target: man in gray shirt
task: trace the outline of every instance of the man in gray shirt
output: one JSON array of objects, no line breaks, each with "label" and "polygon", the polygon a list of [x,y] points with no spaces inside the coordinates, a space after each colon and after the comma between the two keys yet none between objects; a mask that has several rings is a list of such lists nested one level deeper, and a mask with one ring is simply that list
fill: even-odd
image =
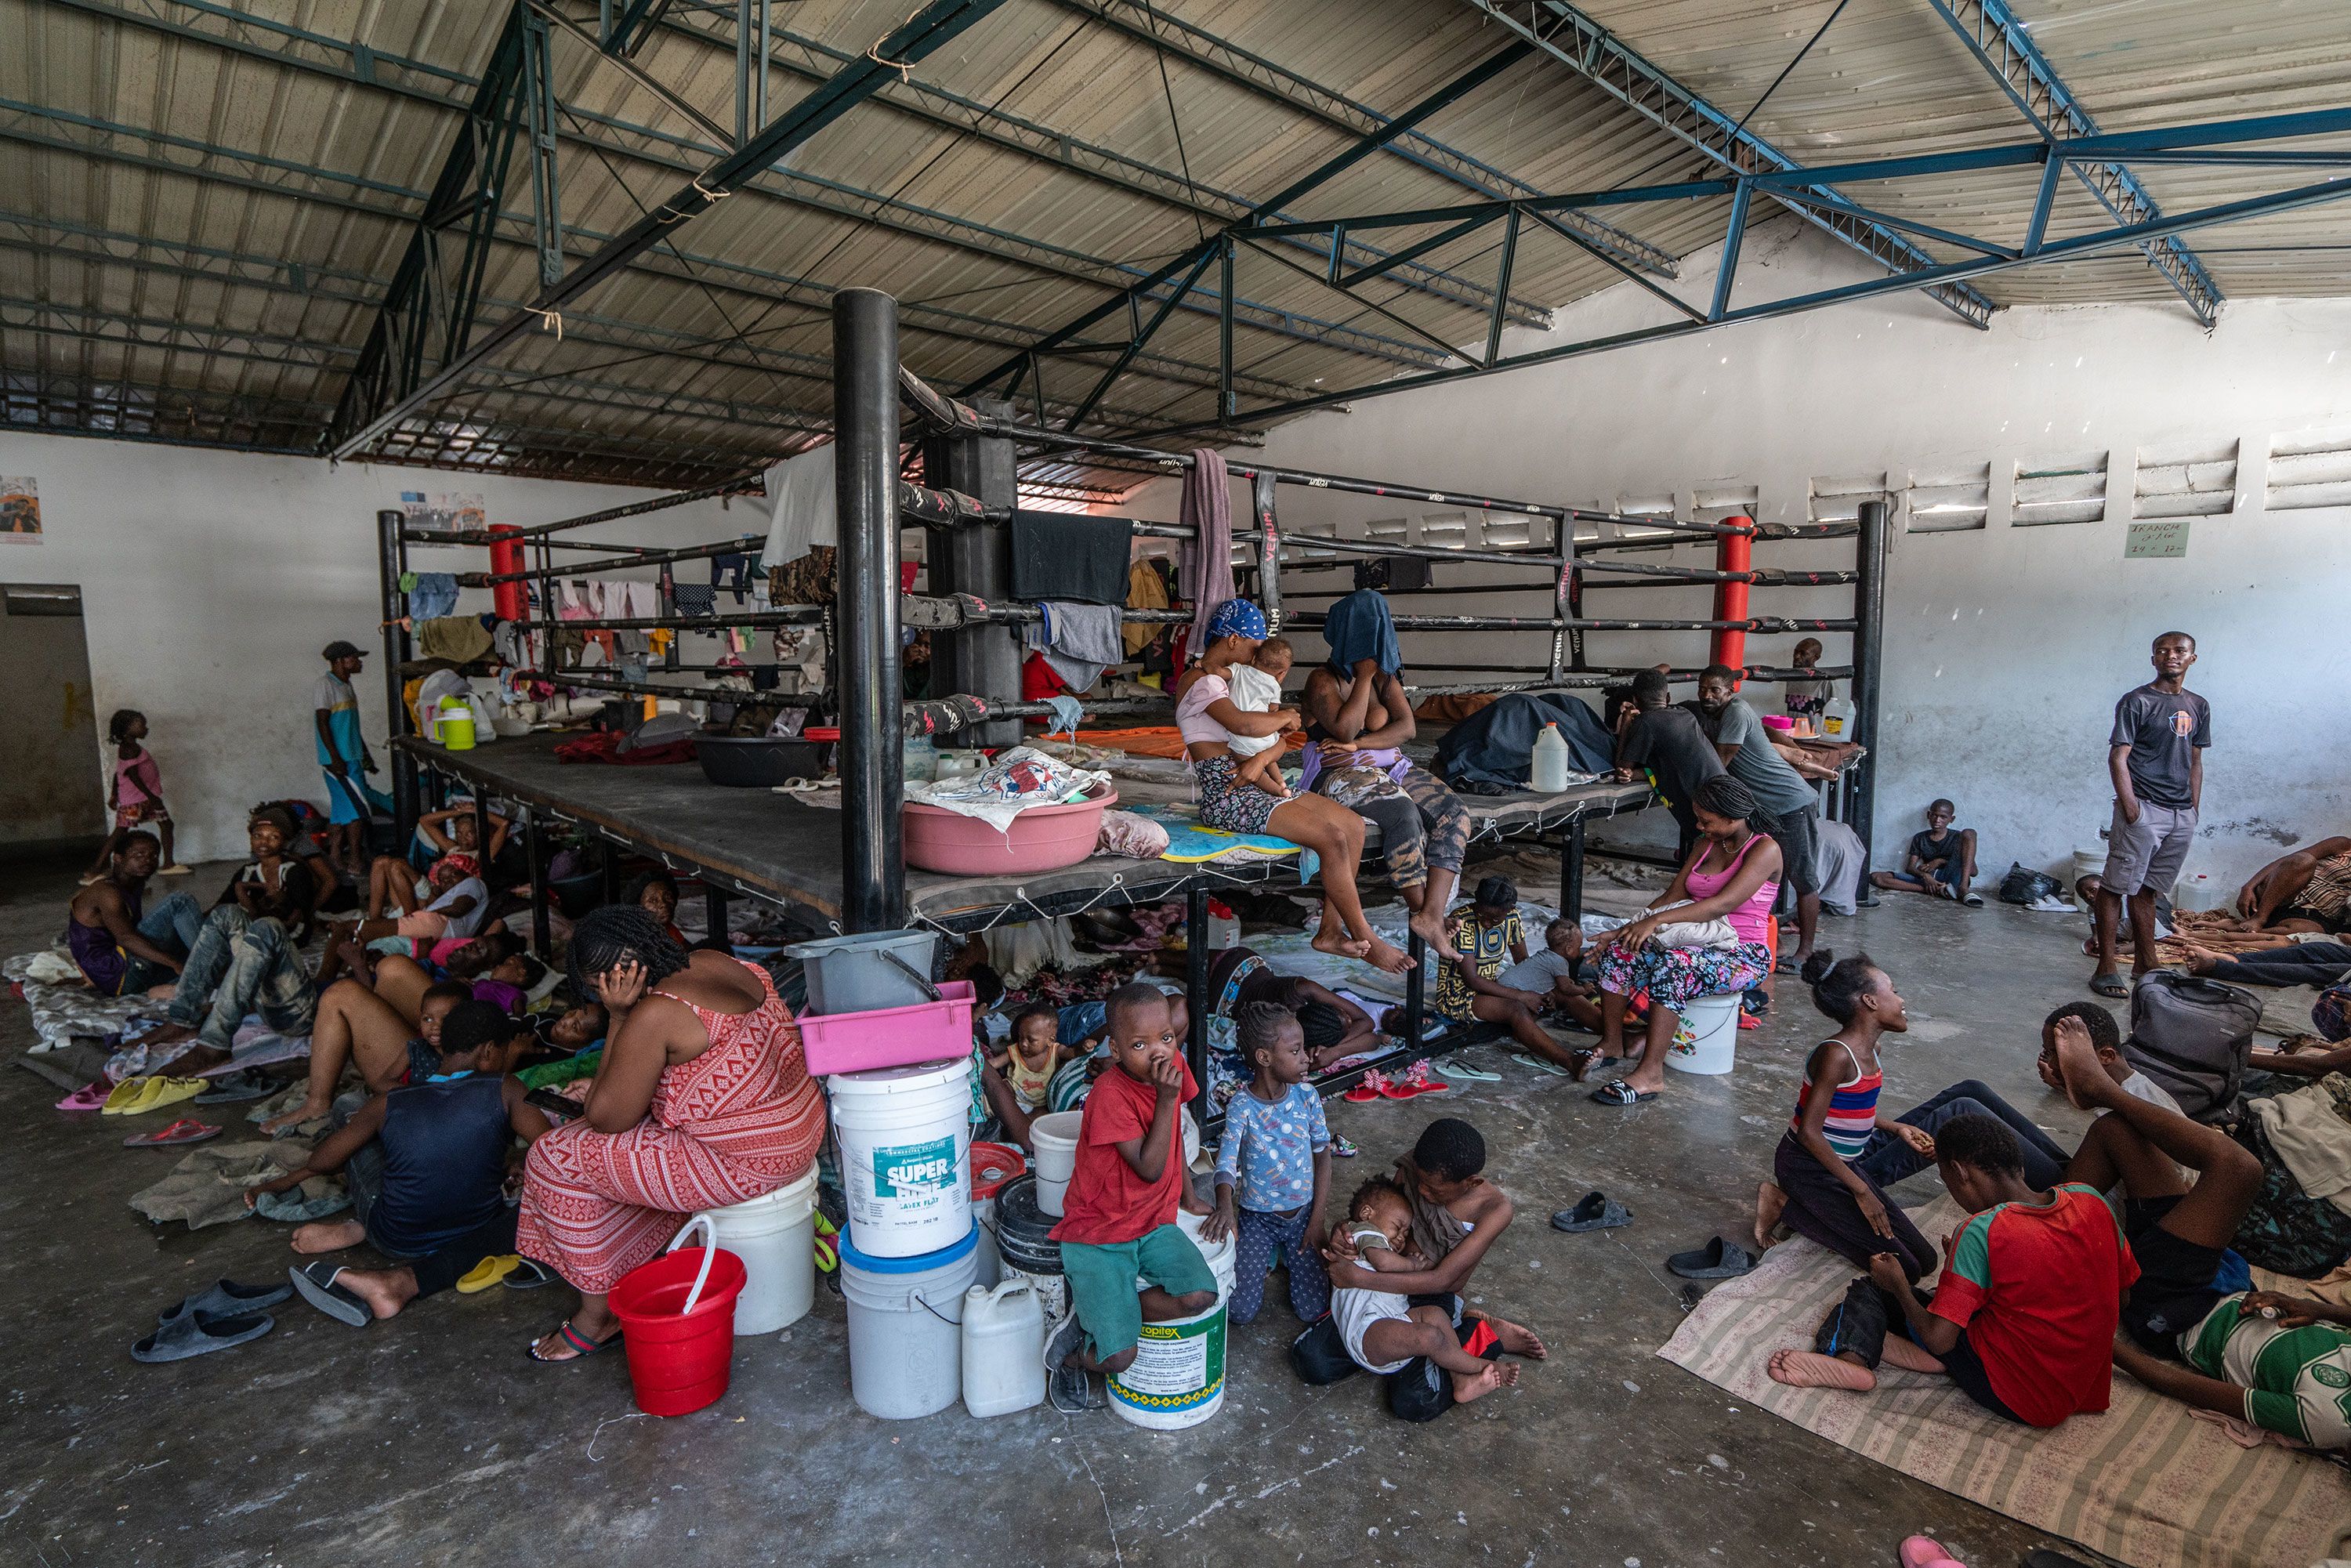
[{"label": "man in gray shirt", "polygon": [[1782,850],[1784,883],[1795,894],[1799,936],[1797,948],[1781,956],[1780,968],[1798,972],[1813,949],[1821,903],[1817,849],[1818,799],[1812,786],[1774,749],[1756,711],[1735,694],[1741,672],[1717,664],[1703,671],[1694,711],[1708,732],[1728,771],[1750,789],[1764,810],[1778,821],[1771,835]]},{"label": "man in gray shirt", "polygon": [[2109,739],[2108,762],[2115,800],[2108,855],[2093,914],[2099,957],[2090,988],[2100,995],[2122,998],[2130,993],[2118,973],[2116,932],[2126,902],[2133,932],[2133,982],[2157,967],[2154,898],[2173,887],[2198,825],[2204,756],[2211,738],[2210,710],[2204,698],[2183,688],[2184,676],[2197,657],[2195,639],[2183,632],[2168,632],[2153,641],[2150,661],[2158,678],[2119,698]]}]

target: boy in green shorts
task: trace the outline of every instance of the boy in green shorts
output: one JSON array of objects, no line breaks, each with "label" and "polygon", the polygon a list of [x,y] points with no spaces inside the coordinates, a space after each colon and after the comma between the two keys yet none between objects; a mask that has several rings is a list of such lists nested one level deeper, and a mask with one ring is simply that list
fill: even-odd
[{"label": "boy in green shorts", "polygon": [[1206,1311],[1216,1301],[1218,1282],[1197,1249],[1175,1222],[1179,1207],[1193,1202],[1177,1127],[1180,1108],[1198,1092],[1182,1053],[1176,1010],[1157,986],[1137,981],[1113,992],[1104,1004],[1112,1061],[1085,1100],[1074,1171],[1066,1194],[1063,1218],[1050,1234],[1059,1243],[1072,1310],[1044,1352],[1051,1403],[1065,1414],[1103,1406],[1108,1398],[1092,1391],[1092,1374],[1115,1375],[1133,1364],[1144,1322],[1171,1322]]}]

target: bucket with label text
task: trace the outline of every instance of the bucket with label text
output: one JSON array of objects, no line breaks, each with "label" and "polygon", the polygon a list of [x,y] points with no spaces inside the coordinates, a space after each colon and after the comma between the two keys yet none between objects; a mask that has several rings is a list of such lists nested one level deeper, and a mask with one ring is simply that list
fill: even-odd
[{"label": "bucket with label text", "polygon": [[831,1076],[826,1082],[840,1151],[849,1218],[862,1251],[872,1257],[913,1257],[960,1241],[972,1228],[969,1170],[970,1058]]}]

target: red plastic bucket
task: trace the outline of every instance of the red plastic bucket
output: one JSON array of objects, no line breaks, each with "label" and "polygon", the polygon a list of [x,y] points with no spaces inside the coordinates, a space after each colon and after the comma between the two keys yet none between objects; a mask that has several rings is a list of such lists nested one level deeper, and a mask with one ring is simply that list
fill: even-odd
[{"label": "red plastic bucket", "polygon": [[[737,1301],[747,1280],[745,1265],[735,1253],[706,1246],[670,1251],[624,1276],[610,1292],[609,1304],[621,1322],[635,1403],[645,1413],[664,1417],[684,1415],[716,1403],[729,1386]],[[701,1226],[709,1237],[708,1223],[697,1217],[677,1239]]]}]

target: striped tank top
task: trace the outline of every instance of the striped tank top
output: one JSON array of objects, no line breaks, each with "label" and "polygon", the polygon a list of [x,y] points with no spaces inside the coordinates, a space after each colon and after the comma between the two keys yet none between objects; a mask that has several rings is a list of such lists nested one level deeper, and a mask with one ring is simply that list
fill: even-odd
[{"label": "striped tank top", "polygon": [[[1830,1147],[1842,1158],[1850,1161],[1861,1156],[1876,1130],[1876,1113],[1884,1081],[1881,1068],[1876,1068],[1851,1082],[1834,1086],[1822,1132]],[[1808,1078],[1802,1083],[1791,1129],[1800,1134],[1813,1082]]]}]

